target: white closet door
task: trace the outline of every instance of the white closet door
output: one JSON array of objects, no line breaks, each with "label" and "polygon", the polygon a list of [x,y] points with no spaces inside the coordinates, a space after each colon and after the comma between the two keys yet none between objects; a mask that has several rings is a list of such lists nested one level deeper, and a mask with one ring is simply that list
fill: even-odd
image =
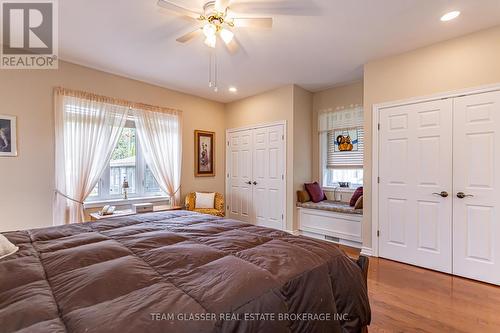
[{"label": "white closet door", "polygon": [[[379,194],[379,253],[382,257],[445,272],[451,272],[451,252],[452,248],[451,235],[452,209],[452,100],[440,100],[436,101],[382,109],[380,113],[380,177]],[[448,192],[449,196],[439,196],[442,191]]]},{"label": "white closet door", "polygon": [[253,202],[255,222],[258,225],[279,229],[283,229],[284,199],[284,172],[285,168],[284,125],[277,125],[275,126],[264,127],[255,129],[253,135]]},{"label": "white closet door", "polygon": [[[500,92],[485,93],[456,98],[454,102],[454,190],[453,197],[454,203],[453,250],[453,273],[459,275],[500,285],[500,217],[499,213],[500,197]],[[457,196],[460,191],[465,197]]]},{"label": "white closet door", "polygon": [[252,222],[252,170],[253,134],[252,130],[247,130],[229,133],[228,143],[229,142],[227,171],[228,177],[227,193],[226,198],[228,207],[227,212],[228,217],[246,222]]}]

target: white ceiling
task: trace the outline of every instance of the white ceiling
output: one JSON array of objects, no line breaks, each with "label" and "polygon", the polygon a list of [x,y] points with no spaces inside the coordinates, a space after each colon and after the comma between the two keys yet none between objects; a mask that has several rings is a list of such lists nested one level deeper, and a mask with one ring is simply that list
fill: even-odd
[{"label": "white ceiling", "polygon": [[[155,0],[59,0],[59,14],[60,55],[61,59],[218,101],[226,102],[252,95],[284,85],[294,83],[312,91],[321,90],[343,82],[348,82],[362,77],[362,67],[367,61],[402,52],[492,26],[500,24],[500,0],[267,0],[255,0],[264,16],[273,16],[274,29],[237,29],[235,35],[244,48],[232,56],[220,44],[218,51],[220,92],[215,93],[208,86],[208,48],[204,45],[201,37],[186,45],[177,44],[175,38],[193,29],[193,22],[175,15],[158,7]],[[463,14],[457,19],[446,23],[439,20],[440,16],[451,10],[460,10]],[[193,8],[202,8],[203,0],[176,0],[180,4]],[[232,85],[238,88],[238,94],[228,93],[227,88]],[[282,10],[264,8],[271,2]],[[276,12],[286,13],[295,12],[294,15],[283,15]],[[284,10],[291,5],[295,10]],[[247,0],[232,0],[236,3]]]}]

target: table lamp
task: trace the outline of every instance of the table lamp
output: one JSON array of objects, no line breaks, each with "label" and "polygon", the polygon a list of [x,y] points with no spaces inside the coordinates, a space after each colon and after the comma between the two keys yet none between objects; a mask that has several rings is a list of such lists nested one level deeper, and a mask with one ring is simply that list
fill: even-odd
[{"label": "table lamp", "polygon": [[129,188],[129,184],[126,178],[125,177],[122,185],[124,196],[125,201],[127,199],[128,199],[127,189]]}]

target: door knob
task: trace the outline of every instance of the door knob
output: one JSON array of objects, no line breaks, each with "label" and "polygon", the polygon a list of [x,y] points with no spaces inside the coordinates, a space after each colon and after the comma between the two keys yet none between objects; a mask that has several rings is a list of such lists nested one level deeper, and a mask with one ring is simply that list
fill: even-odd
[{"label": "door knob", "polygon": [[462,199],[468,197],[473,197],[473,195],[466,194],[463,192],[458,192],[457,195],[458,198]]},{"label": "door knob", "polygon": [[247,184],[250,185],[253,183],[250,181],[248,181]]},{"label": "door knob", "polygon": [[438,195],[444,198],[448,197],[449,194],[447,193],[449,192],[443,191],[439,193],[433,193],[434,195]]},{"label": "door knob", "polygon": [[255,181],[254,180],[253,185],[257,185],[257,182]]}]

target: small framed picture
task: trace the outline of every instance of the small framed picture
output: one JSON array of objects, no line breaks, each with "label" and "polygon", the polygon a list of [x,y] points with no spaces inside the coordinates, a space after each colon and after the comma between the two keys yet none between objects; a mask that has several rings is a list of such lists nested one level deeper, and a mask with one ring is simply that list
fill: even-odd
[{"label": "small framed picture", "polygon": [[199,130],[195,130],[195,177],[210,177],[215,176],[215,133],[213,132]]},{"label": "small framed picture", "polygon": [[8,157],[17,156],[17,133],[16,116],[0,115],[0,157]]}]

